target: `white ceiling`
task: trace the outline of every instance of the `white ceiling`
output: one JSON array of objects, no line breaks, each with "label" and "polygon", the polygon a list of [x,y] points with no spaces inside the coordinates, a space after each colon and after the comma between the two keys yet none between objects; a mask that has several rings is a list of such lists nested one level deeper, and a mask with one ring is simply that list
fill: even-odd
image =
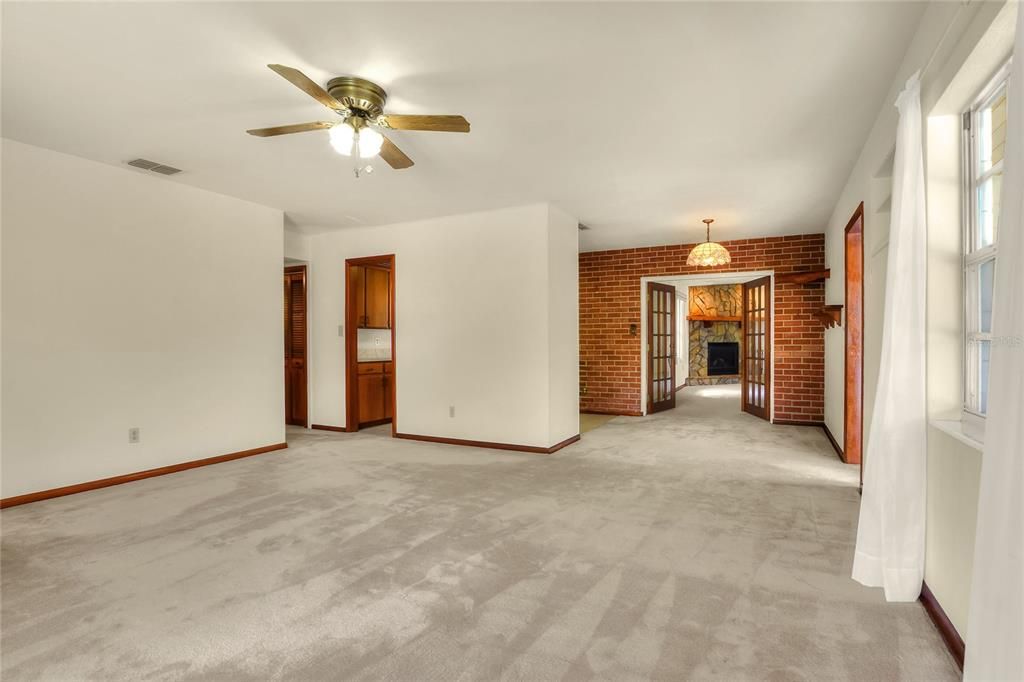
[{"label": "white ceiling", "polygon": [[[386,223],[543,201],[553,202],[592,228],[580,234],[583,250],[692,241],[703,237],[702,217],[717,217],[713,236],[722,239],[822,231],[925,5],[903,2],[458,4],[230,3],[5,3],[3,7],[3,134],[9,138],[112,164],[143,156],[187,171],[165,181],[184,183],[283,209],[290,225],[307,232]],[[355,74],[375,80],[388,90],[391,113],[460,113],[473,123],[471,135],[395,132],[392,139],[417,162],[410,170],[394,171],[379,162],[376,174],[356,180],[349,160],[332,152],[324,131],[267,139],[248,137],[245,129],[330,118],[330,112],[265,67],[268,62],[294,66],[322,84],[334,75]]]}]

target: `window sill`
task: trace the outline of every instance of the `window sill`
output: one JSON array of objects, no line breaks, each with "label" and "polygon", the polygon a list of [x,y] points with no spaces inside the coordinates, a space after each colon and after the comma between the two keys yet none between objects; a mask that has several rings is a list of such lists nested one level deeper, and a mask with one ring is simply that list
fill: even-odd
[{"label": "window sill", "polygon": [[963,423],[959,420],[948,420],[932,419],[928,423],[938,430],[943,432],[980,453],[983,451],[984,443],[970,436],[965,432]]}]

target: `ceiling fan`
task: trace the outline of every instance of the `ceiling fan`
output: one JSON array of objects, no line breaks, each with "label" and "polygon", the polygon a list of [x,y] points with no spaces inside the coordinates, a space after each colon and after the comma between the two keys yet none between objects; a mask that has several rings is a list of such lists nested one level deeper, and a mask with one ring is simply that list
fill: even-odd
[{"label": "ceiling fan", "polygon": [[297,69],[277,64],[267,66],[338,115],[340,119],[247,130],[249,134],[260,137],[267,137],[318,130],[329,130],[331,146],[341,154],[363,159],[378,155],[394,169],[404,169],[412,166],[414,162],[380,131],[394,130],[456,132],[469,133],[471,124],[460,115],[404,115],[383,113],[387,94],[379,85],[359,77],[345,76],[333,78],[327,84],[326,90]]}]

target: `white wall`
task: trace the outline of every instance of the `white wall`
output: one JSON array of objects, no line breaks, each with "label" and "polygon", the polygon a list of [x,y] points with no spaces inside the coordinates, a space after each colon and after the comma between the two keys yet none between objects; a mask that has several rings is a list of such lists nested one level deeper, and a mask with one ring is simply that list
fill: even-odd
[{"label": "white wall", "polygon": [[306,236],[291,230],[285,229],[283,235],[283,254],[285,259],[289,261],[299,261],[304,262],[309,260],[310,256],[310,238]]},{"label": "white wall", "polygon": [[[281,310],[282,212],[190,187],[151,174],[97,163],[3,139],[2,236],[2,497],[11,496],[278,443],[284,441]],[[141,443],[128,444],[128,428],[141,428]]]},{"label": "white wall", "polygon": [[548,271],[548,302],[549,446],[579,434],[579,338],[578,249],[579,237],[578,220],[550,205],[547,219],[548,249],[546,254]]},{"label": "white wall", "polygon": [[[868,434],[878,377],[887,261],[892,155],[898,118],[893,104],[905,81],[916,71],[931,63],[922,75],[922,105],[927,127],[926,173],[928,177],[929,249],[927,367],[929,418],[951,418],[960,408],[960,310],[959,115],[969,94],[984,84],[984,73],[1008,55],[1009,42],[996,36],[995,24],[1006,22],[1002,2],[950,3],[930,3],[884,101],[875,124],[835,208],[826,233],[826,260],[832,276],[826,283],[826,303],[844,303],[844,228],[860,200],[865,204],[864,234],[865,264],[864,430]],[[965,635],[981,453],[931,426],[928,437],[928,497],[925,581],[961,634]],[[844,330],[839,326],[826,332],[825,422],[838,441],[843,441]],[[978,51],[989,53],[983,58],[990,66],[979,64]]]},{"label": "white wall", "polygon": [[[354,228],[312,236],[310,279],[311,337],[311,423],[343,427],[345,423],[345,348],[339,328],[344,322],[344,261],[351,258],[395,253],[396,338],[395,349],[397,427],[401,433],[547,447],[578,433],[577,223],[545,204],[383,226]],[[455,407],[455,417],[449,417],[449,406]]]}]

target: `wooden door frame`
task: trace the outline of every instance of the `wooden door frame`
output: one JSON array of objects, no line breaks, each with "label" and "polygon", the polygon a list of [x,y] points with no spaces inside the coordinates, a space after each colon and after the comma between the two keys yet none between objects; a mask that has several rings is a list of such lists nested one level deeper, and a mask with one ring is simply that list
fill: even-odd
[{"label": "wooden door frame", "polygon": [[[843,461],[852,464],[861,464],[861,482],[863,478],[863,373],[864,311],[864,254],[863,243],[864,221],[864,205],[862,201],[855,210],[844,231],[844,304],[845,313],[844,336],[844,406]],[[850,267],[851,256],[858,261],[856,269]]]},{"label": "wooden door frame", "polygon": [[[647,360],[645,347],[647,334],[647,302],[646,297],[647,283],[652,281],[661,282],[669,281],[678,288],[682,286],[714,286],[724,284],[737,284],[763,277],[770,277],[772,293],[771,298],[772,324],[769,329],[772,347],[774,351],[774,303],[776,274],[773,268],[761,270],[718,271],[705,273],[646,274],[639,277],[639,288],[640,324],[636,332],[639,337],[639,351],[637,357],[637,366],[641,374],[638,395],[641,415],[646,415],[647,395]],[[774,391],[774,353],[769,367]],[[688,332],[689,326],[688,322],[686,326]]]},{"label": "wooden door frame", "polygon": [[298,273],[302,273],[302,282],[303,296],[305,300],[305,304],[303,312],[304,319],[303,321],[306,332],[305,355],[303,359],[303,383],[306,392],[305,407],[305,418],[304,428],[310,428],[309,390],[308,370],[309,364],[309,352],[310,348],[309,339],[308,312],[309,307],[308,276],[308,267],[306,264],[284,266],[283,275]]},{"label": "wooden door frame", "polygon": [[[772,423],[774,383],[773,371],[774,351],[774,276],[764,276],[742,283],[742,307],[741,378],[741,410]],[[747,353],[747,336],[749,328],[748,313],[748,285],[763,282],[768,295],[764,305],[765,325],[763,334],[764,340],[764,358],[765,366],[763,386],[764,390],[764,408],[754,407],[759,410],[763,409],[763,414],[756,413],[748,409],[747,394],[747,379],[749,368]]]},{"label": "wooden door frame", "polygon": [[345,419],[345,432],[355,432],[359,430],[358,404],[358,363],[357,346],[358,324],[355,318],[357,309],[354,299],[354,292],[350,285],[351,270],[353,266],[378,265],[386,264],[390,271],[390,297],[389,306],[391,346],[392,378],[390,385],[392,405],[392,437],[396,436],[398,411],[397,407],[396,318],[395,314],[396,296],[396,261],[394,253],[376,256],[346,259],[344,275],[345,297],[345,392],[346,396]]}]

